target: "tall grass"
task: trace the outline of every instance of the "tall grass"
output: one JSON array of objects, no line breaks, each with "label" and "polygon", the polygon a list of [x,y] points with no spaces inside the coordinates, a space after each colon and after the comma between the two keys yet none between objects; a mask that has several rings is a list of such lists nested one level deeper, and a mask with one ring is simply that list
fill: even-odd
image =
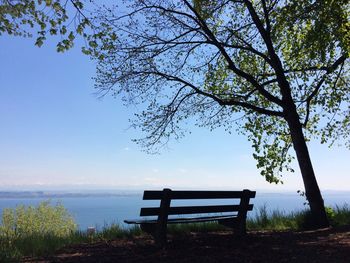
[{"label": "tall grass", "polygon": [[[260,207],[254,217],[247,220],[247,228],[251,230],[307,230],[313,228],[312,221],[312,216],[309,209],[288,213],[282,211],[276,210],[269,212],[266,206],[262,206],[264,207]],[[342,206],[335,206],[335,208],[330,207],[326,207],[326,213],[332,227],[333,226],[350,225],[350,209],[349,205],[345,204]]]},{"label": "tall grass", "polygon": [[342,205],[344,206],[340,206],[336,205],[334,209],[334,213],[331,217],[330,219],[333,226],[337,226],[350,225],[350,206],[347,204]]}]

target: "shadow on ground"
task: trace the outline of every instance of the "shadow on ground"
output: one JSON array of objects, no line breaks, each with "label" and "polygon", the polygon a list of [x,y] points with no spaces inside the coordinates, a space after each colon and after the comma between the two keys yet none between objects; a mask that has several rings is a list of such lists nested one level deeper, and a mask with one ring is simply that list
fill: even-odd
[{"label": "shadow on ground", "polygon": [[136,262],[140,263],[153,262],[188,262],[192,263],[199,262],[306,262],[333,262],[342,263],[349,262],[350,254],[350,226],[345,227],[304,232],[273,232],[269,231],[263,232],[249,232],[245,238],[238,238],[230,232],[200,233],[194,233],[173,237],[169,236],[169,241],[166,249],[158,249],[154,244],[152,239],[148,236],[144,236],[131,239],[111,240],[111,241],[77,245],[65,248],[57,252],[57,254],[49,258],[43,259],[25,259],[25,262],[116,262],[120,263],[129,262]]}]

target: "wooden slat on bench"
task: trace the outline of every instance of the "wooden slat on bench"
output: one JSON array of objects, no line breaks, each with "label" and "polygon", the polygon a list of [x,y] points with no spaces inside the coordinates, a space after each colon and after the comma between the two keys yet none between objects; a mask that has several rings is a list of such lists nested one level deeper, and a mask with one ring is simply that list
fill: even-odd
[{"label": "wooden slat on bench", "polygon": [[[198,214],[213,213],[230,212],[237,211],[240,209],[240,205],[216,205],[212,206],[188,206],[170,207],[168,211],[169,216],[170,215],[185,214]],[[160,208],[154,207],[151,207],[147,208],[141,208],[140,215],[141,216],[155,216],[159,214]],[[253,205],[251,204],[247,206],[249,211],[253,209]]]},{"label": "wooden slat on bench", "polygon": [[[171,199],[215,199],[236,198],[240,198],[244,195],[242,191],[171,191]],[[143,200],[158,200],[162,199],[163,191],[146,191],[148,190],[144,191]],[[255,198],[255,191],[249,191],[249,195],[247,195],[251,198]]]},{"label": "wooden slat on bench", "polygon": [[[172,218],[168,219],[167,223],[169,224],[186,223],[191,223],[206,222],[222,220],[228,219],[232,219],[237,218],[237,215],[217,215],[219,216],[215,216],[195,217],[186,217]],[[130,224],[155,224],[157,223],[157,219],[140,219],[138,220],[124,220],[125,223]]]}]

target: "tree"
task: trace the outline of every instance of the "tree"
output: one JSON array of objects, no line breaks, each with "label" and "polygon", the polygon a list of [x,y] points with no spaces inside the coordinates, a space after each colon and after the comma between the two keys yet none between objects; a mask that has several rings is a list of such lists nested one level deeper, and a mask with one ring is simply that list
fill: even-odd
[{"label": "tree", "polygon": [[99,30],[105,34],[98,38],[89,51],[98,61],[96,87],[105,93],[122,94],[125,103],[148,103],[148,107],[138,115],[133,124],[149,134],[139,142],[149,150],[164,144],[172,137],[178,138],[184,135],[181,124],[193,116],[199,125],[214,129],[222,125],[229,131],[235,129],[245,134],[252,143],[257,166],[268,182],[280,183],[282,172],[291,170],[289,149],[293,146],[300,169],[305,188],[305,193],[317,228],[329,226],[324,207],[324,203],[317,182],[306,143],[311,139],[320,139],[321,143],[332,142],[340,136],[348,139],[350,118],[349,109],[350,96],[349,81],[349,42],[350,36],[349,1],[345,0],[223,0],[211,1],[197,0],[192,2],[188,0],[134,0],[130,6],[122,8],[127,14],[120,15],[111,8],[101,8],[93,21],[99,24]]},{"label": "tree", "polygon": [[[75,0],[0,0],[0,36],[3,34],[26,37],[32,37],[34,32],[36,31],[36,40],[35,45],[41,47],[46,39],[47,35],[60,35],[61,39],[58,41],[57,48],[57,52],[64,52],[72,47],[77,34],[87,37],[85,31],[88,26],[91,26],[89,20],[82,11],[84,6],[83,1]],[[72,13],[69,15],[69,10]]]}]

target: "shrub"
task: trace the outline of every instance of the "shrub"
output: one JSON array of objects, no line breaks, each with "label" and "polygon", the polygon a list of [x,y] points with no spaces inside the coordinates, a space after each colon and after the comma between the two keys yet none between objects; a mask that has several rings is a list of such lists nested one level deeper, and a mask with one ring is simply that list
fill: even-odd
[{"label": "shrub", "polygon": [[45,201],[40,203],[37,207],[31,206],[26,207],[23,205],[18,206],[14,209],[9,209],[11,208],[4,209],[2,216],[2,223],[0,227],[0,235],[9,238],[16,238],[37,235],[53,235],[59,237],[63,237],[67,236],[77,229],[77,226],[73,218],[64,207],[62,204],[58,203],[54,206],[50,206],[50,201]]},{"label": "shrub", "polygon": [[54,206],[50,205],[50,201],[43,201],[37,207],[31,206],[26,207],[22,205],[18,206],[14,209],[7,208],[3,210],[0,228],[0,262],[5,262],[10,259],[15,261],[24,255],[43,255],[51,252],[60,247],[65,243],[65,239],[70,237],[77,230],[77,226],[73,218],[64,207],[62,204],[58,203]]}]

